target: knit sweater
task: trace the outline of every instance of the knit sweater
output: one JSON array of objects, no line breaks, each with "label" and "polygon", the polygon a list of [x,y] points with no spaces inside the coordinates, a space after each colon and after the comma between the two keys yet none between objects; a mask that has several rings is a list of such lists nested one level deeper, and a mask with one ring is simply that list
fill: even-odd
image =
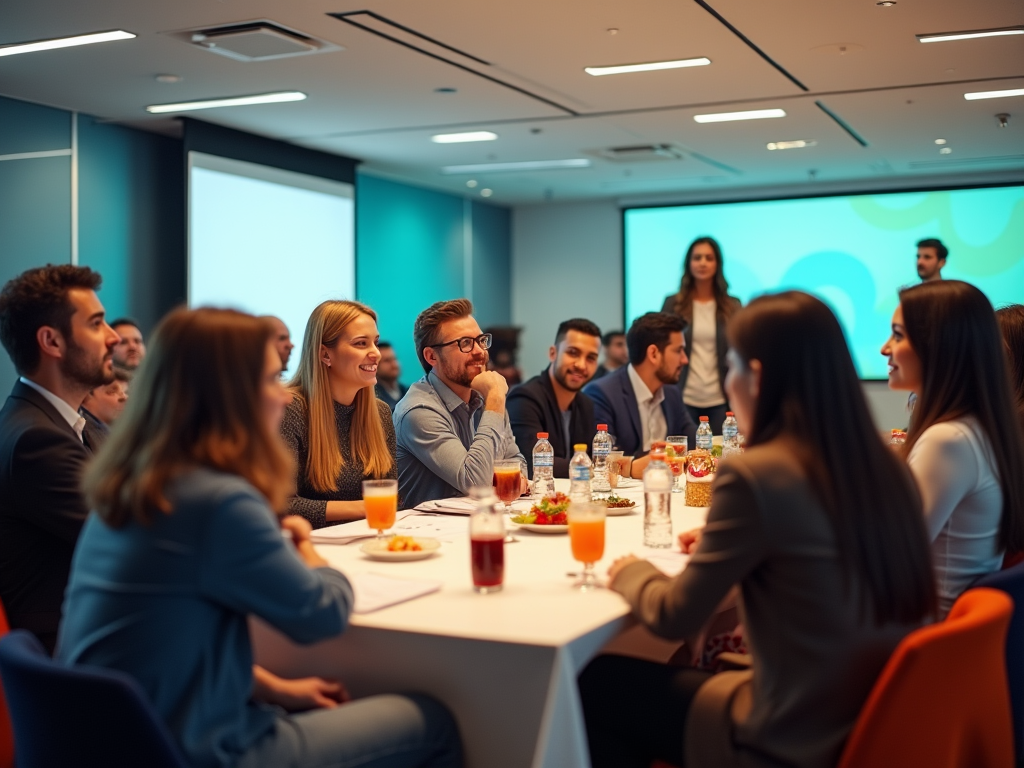
[{"label": "knit sweater", "polygon": [[[281,426],[281,434],[293,455],[297,465],[296,494],[289,502],[289,512],[306,518],[315,529],[329,525],[326,516],[327,501],[350,501],[362,499],[362,481],[367,478],[361,461],[353,457],[350,432],[355,405],[345,406],[334,401],[334,415],[340,449],[344,460],[333,491],[318,491],[311,485],[306,472],[309,453],[309,435],[308,414],[305,404],[296,398],[287,406]],[[391,412],[386,403],[377,399],[376,404],[393,464],[385,477],[397,479],[396,438]]]}]

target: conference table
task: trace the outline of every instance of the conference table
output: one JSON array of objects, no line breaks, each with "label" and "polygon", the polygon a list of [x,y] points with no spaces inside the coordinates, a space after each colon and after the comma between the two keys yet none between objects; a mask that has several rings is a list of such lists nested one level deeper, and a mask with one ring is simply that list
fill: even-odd
[{"label": "conference table", "polygon": [[[506,544],[504,589],[494,594],[477,594],[471,586],[468,516],[412,515],[398,520],[396,532],[434,533],[443,544],[431,558],[408,562],[382,562],[368,558],[359,548],[366,538],[343,544],[317,544],[318,551],[331,565],[354,579],[368,574],[439,585],[437,592],[371,612],[353,614],[347,631],[337,638],[309,646],[298,646],[259,621],[252,622],[256,662],[284,677],[317,675],[342,680],[355,698],[385,692],[424,692],[448,705],[458,722],[469,768],[589,768],[589,758],[576,678],[587,662],[602,650],[628,638],[666,657],[677,644],[660,644],[632,619],[625,600],[608,589],[580,592],[572,587],[582,566],[572,558],[568,536],[513,530],[519,542]],[[648,556],[669,574],[685,567],[686,556],[669,550],[645,550],[642,544],[643,493],[640,481],[632,481],[617,494],[638,502],[631,515],[607,517],[605,557],[596,566],[603,579],[613,559],[629,553]],[[708,509],[684,507],[682,494],[672,494],[673,533],[702,526]],[[366,530],[364,521],[326,529],[336,536]],[[555,489],[567,492],[568,480],[557,480]],[[519,501],[516,509],[528,508],[529,502]]]}]

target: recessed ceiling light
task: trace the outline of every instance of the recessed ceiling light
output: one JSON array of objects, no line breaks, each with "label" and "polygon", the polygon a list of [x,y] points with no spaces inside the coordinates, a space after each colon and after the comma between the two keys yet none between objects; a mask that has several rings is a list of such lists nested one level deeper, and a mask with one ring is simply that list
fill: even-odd
[{"label": "recessed ceiling light", "polygon": [[939,153],[945,155],[951,154],[953,150],[949,147],[943,147],[939,149]]},{"label": "recessed ceiling light", "polygon": [[882,7],[891,7],[896,5],[895,0],[881,0],[878,2],[876,2],[876,5]]},{"label": "recessed ceiling light", "polygon": [[492,196],[493,192],[490,188],[485,188],[480,191],[481,196],[486,198]]},{"label": "recessed ceiling light", "polygon": [[634,64],[584,68],[585,72],[593,76],[599,76],[639,72],[684,68],[711,65],[711,60],[705,57],[687,59]]},{"label": "recessed ceiling light", "polygon": [[937,145],[945,145],[947,142],[947,140],[943,138],[938,138],[933,141]]},{"label": "recessed ceiling light", "polygon": [[434,89],[435,92],[441,94],[452,94],[457,92],[457,89],[452,87],[439,87]]},{"label": "recessed ceiling light", "polygon": [[478,182],[475,180],[471,179],[466,181],[466,186],[469,188],[474,188],[478,186]]},{"label": "recessed ceiling light", "polygon": [[947,41],[952,41],[981,38],[1005,36],[1018,35],[1024,35],[1024,27],[1012,27],[1012,28],[958,32],[918,35],[917,38],[921,43],[929,43]]},{"label": "recessed ceiling light", "polygon": [[990,91],[965,93],[963,97],[967,100],[976,100],[1020,96],[1024,95],[1024,88]]},{"label": "recessed ceiling light", "polygon": [[448,166],[442,168],[441,172],[446,175],[468,174],[486,172],[501,172],[524,171],[549,170],[589,167],[591,163],[589,159],[580,158],[577,159],[529,161]]},{"label": "recessed ceiling light", "polygon": [[180,82],[183,78],[181,76],[170,74],[161,74],[155,76],[155,80],[160,83],[167,84],[171,84]]},{"label": "recessed ceiling light", "polygon": [[122,30],[115,30],[70,37],[60,38],[8,45],[0,48],[0,56],[5,56],[91,44],[96,43],[136,38],[135,34]]},{"label": "recessed ceiling light", "polygon": [[498,135],[489,131],[477,131],[475,132],[469,132],[446,134],[438,134],[431,137],[431,141],[442,144],[475,142],[496,140]]},{"label": "recessed ceiling light", "polygon": [[146,111],[153,114],[158,114],[235,106],[288,102],[305,100],[308,96],[304,93],[295,91],[289,91],[246,96],[232,97],[147,106]]},{"label": "recessed ceiling light", "polygon": [[781,109],[766,109],[764,110],[756,110],[736,112],[695,115],[693,119],[699,123],[710,123],[734,121],[758,119],[779,118],[786,116],[786,112]]},{"label": "recessed ceiling light", "polygon": [[816,145],[816,140],[791,140],[793,141],[771,142],[766,145],[768,150],[782,150],[808,147]]}]

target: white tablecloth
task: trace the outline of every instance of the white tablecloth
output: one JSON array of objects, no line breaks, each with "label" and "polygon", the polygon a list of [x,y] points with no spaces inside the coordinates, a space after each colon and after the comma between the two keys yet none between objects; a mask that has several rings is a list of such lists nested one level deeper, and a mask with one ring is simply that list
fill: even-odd
[{"label": "white tablecloth", "polygon": [[[342,572],[441,580],[441,591],[372,613],[353,616],[348,630],[337,639],[300,648],[263,624],[254,621],[253,634],[257,662],[279,674],[289,676],[317,675],[342,679],[355,697],[384,692],[416,691],[429,693],[445,703],[458,719],[469,768],[588,768],[589,760],[576,683],[578,673],[592,657],[633,623],[623,598],[605,589],[582,594],[571,587],[574,580],[566,574],[582,567],[572,557],[567,536],[516,531],[520,542],[506,545],[504,591],[481,596],[472,590],[467,519],[461,519],[467,530],[449,534],[438,555],[423,561],[391,563],[370,560],[359,551],[360,542],[344,545],[316,545],[321,555]],[[642,552],[642,490],[638,487],[619,492],[639,502],[634,515],[608,518],[605,557],[596,568],[603,577],[613,559],[623,554]],[[707,510],[683,507],[682,494],[673,494],[673,522],[675,534],[702,524]]]}]

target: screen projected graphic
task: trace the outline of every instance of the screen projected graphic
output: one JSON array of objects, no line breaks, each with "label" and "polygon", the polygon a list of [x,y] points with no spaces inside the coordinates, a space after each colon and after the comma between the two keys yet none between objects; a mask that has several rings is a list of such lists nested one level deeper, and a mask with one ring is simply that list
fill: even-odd
[{"label": "screen projected graphic", "polygon": [[192,152],[189,159],[189,306],[229,307],[260,315],[279,315],[289,328],[295,347],[289,365],[289,374],[296,370],[305,324],[313,308],[325,299],[355,299],[354,226],[354,191],[352,185],[263,166]]},{"label": "screen projected graphic", "polygon": [[678,291],[686,249],[696,237],[711,236],[720,242],[730,293],[745,303],[759,294],[790,289],[806,290],[827,302],[841,320],[862,379],[885,379],[888,365],[878,351],[887,338],[899,288],[919,282],[916,270],[916,242],[933,236],[943,240],[950,252],[942,277],[967,281],[982,289],[996,307],[1009,303],[1024,303],[1024,186],[829,197],[625,210],[625,304],[627,325],[642,313],[660,310],[666,297]]}]

